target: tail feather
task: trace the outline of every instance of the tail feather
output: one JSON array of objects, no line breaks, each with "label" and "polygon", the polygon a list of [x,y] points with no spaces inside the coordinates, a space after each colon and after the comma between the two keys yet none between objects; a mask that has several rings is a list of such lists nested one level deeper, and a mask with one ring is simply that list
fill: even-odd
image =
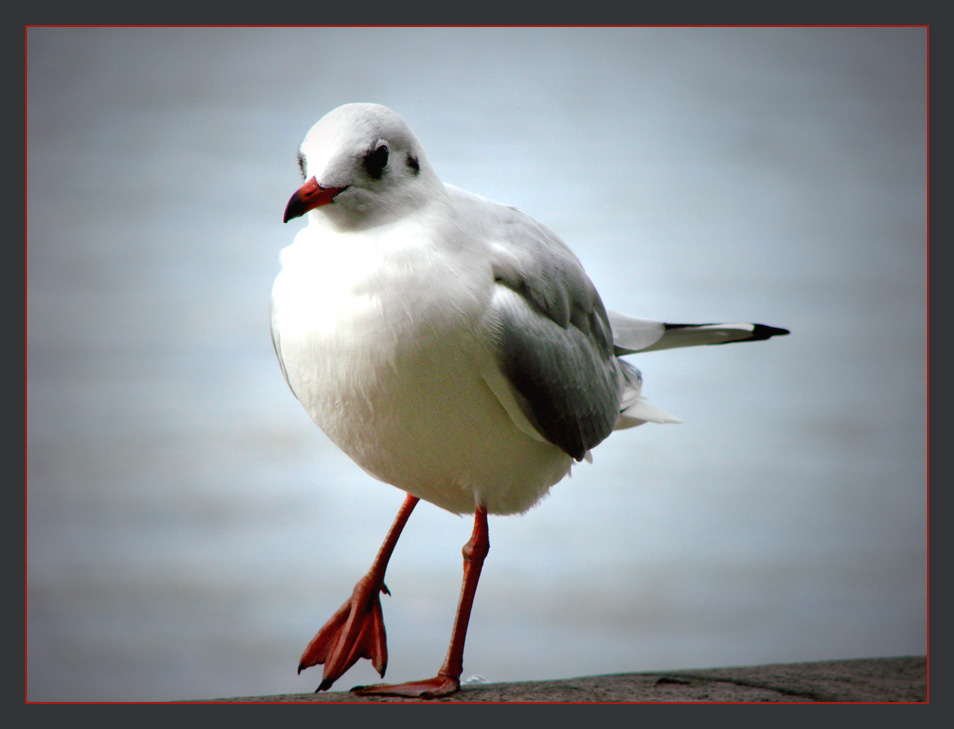
[{"label": "tail feather", "polygon": [[[788,330],[761,324],[744,323],[728,324],[676,324],[637,319],[609,311],[608,315],[613,333],[614,353],[618,356],[634,353],[681,347],[722,344],[745,341],[758,341],[789,334]],[[662,424],[683,422],[647,402],[641,395],[642,377],[638,369],[626,361],[618,359],[623,383],[619,417],[615,426],[616,430],[634,427],[649,422]]]},{"label": "tail feather", "polygon": [[642,382],[642,376],[638,369],[624,360],[618,360],[623,378],[623,390],[621,400],[619,417],[614,429],[619,430],[637,426],[649,422],[660,424],[673,423],[682,423],[679,419],[650,404],[646,399],[641,396]]},{"label": "tail feather", "polygon": [[752,323],[735,323],[677,324],[637,319],[613,312],[608,312],[614,340],[615,354],[620,355],[682,347],[721,344],[746,341],[758,341],[789,334],[787,329]]}]

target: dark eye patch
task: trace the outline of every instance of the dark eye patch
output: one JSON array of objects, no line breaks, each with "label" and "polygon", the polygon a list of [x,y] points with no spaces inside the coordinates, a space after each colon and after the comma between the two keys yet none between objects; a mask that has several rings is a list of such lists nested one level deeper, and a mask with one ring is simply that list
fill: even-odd
[{"label": "dark eye patch", "polygon": [[382,175],[388,163],[389,155],[389,150],[386,144],[382,143],[364,157],[364,166],[369,176],[375,179],[379,179]]},{"label": "dark eye patch", "polygon": [[304,155],[301,151],[297,151],[297,160],[300,171],[303,178],[304,179],[306,175],[306,160]]}]

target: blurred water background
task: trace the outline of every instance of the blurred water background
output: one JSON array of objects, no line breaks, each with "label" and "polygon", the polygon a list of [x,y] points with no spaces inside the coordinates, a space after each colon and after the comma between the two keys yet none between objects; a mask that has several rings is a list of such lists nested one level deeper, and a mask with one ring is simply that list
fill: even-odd
[{"label": "blurred water background", "polygon": [[[28,33],[28,698],[32,700],[168,700],[312,691],[321,678],[315,669],[296,676],[298,654],[370,564],[403,495],[365,475],[323,437],[287,390],[270,347],[268,302],[279,254],[302,223],[281,224],[283,206],[300,181],[294,153],[311,123],[340,103],[375,100],[407,118],[443,180],[524,209],[557,231],[579,255],[610,309],[673,321],[759,321],[792,329],[792,336],[766,343],[655,353],[636,358],[650,400],[685,423],[616,433],[531,513],[491,520],[491,543],[467,643],[464,671],[496,682],[633,671],[925,653],[926,645],[926,33],[923,29],[387,29],[31,28]],[[424,504],[415,512],[393,557],[385,603],[392,681],[432,676],[446,652],[470,522]],[[365,661],[335,685],[343,689],[377,678]]]}]

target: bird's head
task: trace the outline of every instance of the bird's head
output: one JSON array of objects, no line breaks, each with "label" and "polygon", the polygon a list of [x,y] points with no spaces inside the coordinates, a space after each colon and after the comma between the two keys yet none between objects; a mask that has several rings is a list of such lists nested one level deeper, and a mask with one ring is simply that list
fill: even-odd
[{"label": "bird's head", "polygon": [[310,129],[299,148],[298,160],[305,183],[290,198],[284,214],[285,222],[314,211],[312,219],[321,220],[339,228],[367,228],[399,218],[426,203],[443,186],[430,166],[418,141],[401,117],[386,107],[375,104],[348,104],[332,110]]}]

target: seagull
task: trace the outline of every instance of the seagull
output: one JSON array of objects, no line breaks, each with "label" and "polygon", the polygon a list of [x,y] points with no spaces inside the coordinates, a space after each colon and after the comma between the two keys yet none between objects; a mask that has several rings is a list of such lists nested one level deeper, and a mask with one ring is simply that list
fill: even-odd
[{"label": "seagull", "polygon": [[368,658],[383,679],[388,657],[380,593],[390,594],[384,580],[389,559],[409,516],[421,498],[454,514],[474,514],[473,534],[463,548],[463,582],[447,656],[435,677],[417,681],[354,687],[355,694],[435,698],[459,690],[467,628],[482,566],[489,549],[488,516],[526,513],[613,431],[648,423],[680,422],[641,397],[642,375],[622,355],[678,347],[764,340],[789,331],[760,324],[676,324],[638,319],[608,311],[578,259],[555,233],[520,210],[482,198],[440,181],[416,136],[400,116],[382,105],[361,103],[339,106],[320,119],[307,133],[297,153],[304,184],[288,200],[283,222],[305,216],[307,223],[281,253],[281,267],[271,294],[271,329],[274,348],[287,384],[314,422],[354,462],[372,476],[407,493],[405,499],[368,573],[306,647],[297,670],[324,664],[319,691],[326,690],[361,658]]}]

